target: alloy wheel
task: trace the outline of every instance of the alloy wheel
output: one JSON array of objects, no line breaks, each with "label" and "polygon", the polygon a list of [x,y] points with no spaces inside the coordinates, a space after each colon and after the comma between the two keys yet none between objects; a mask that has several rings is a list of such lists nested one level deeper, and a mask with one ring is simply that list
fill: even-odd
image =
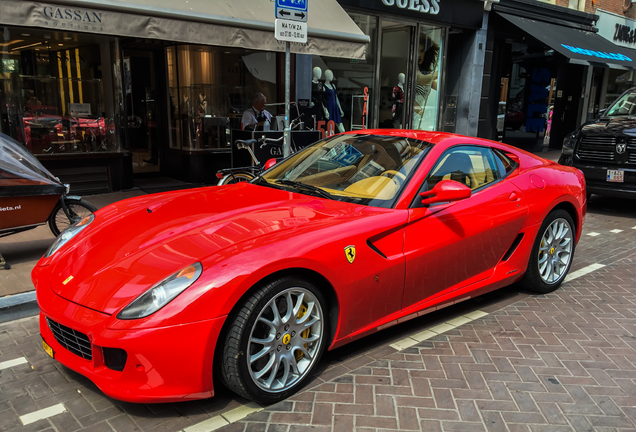
[{"label": "alloy wheel", "polygon": [[547,284],[555,284],[562,278],[569,267],[572,256],[573,239],[571,226],[567,220],[563,218],[558,218],[553,221],[544,232],[539,249],[538,256],[538,266],[541,279]]},{"label": "alloy wheel", "polygon": [[246,358],[248,370],[251,378],[258,387],[266,392],[277,393],[290,389],[304,378],[311,369],[318,357],[324,337],[323,313],[321,305],[312,292],[302,287],[293,287],[282,291],[272,298],[260,311],[250,333]]}]

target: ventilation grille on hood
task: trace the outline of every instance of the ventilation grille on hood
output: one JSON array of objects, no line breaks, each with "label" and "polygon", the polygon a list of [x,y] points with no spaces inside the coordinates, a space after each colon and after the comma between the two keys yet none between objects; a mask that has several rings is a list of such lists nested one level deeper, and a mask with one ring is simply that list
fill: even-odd
[{"label": "ventilation grille on hood", "polygon": [[91,343],[87,335],[60,324],[48,318],[47,319],[48,325],[58,343],[72,353],[81,357],[87,360],[92,360],[92,354]]}]

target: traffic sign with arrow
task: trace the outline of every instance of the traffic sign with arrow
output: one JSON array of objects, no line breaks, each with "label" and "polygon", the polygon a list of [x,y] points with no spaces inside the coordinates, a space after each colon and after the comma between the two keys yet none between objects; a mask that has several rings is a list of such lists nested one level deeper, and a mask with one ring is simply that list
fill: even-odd
[{"label": "traffic sign with arrow", "polygon": [[281,19],[304,22],[307,22],[308,14],[308,0],[276,0],[276,4],[275,15],[277,19]]}]

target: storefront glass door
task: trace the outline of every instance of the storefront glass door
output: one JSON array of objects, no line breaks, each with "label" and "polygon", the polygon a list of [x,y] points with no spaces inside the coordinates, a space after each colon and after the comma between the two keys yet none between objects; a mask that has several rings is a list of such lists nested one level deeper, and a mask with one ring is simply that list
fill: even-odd
[{"label": "storefront glass door", "polygon": [[408,83],[413,60],[412,49],[414,36],[416,32],[416,25],[387,19],[382,19],[382,42],[380,62],[380,77],[379,128],[394,128],[399,129],[407,127],[408,102],[410,101],[410,93]]},{"label": "storefront glass door", "polygon": [[127,117],[127,137],[128,147],[132,154],[132,161],[133,173],[151,173],[160,171],[160,155],[158,137],[158,126],[156,120],[157,115],[155,99],[156,93],[156,81],[153,51],[131,51],[125,50],[123,56],[123,83]]}]

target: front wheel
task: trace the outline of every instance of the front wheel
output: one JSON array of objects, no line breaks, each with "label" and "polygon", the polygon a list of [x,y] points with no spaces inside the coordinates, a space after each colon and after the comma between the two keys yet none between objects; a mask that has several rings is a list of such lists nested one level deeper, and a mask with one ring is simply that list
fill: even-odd
[{"label": "front wheel", "polygon": [[97,208],[83,199],[69,198],[63,197],[65,204],[71,218],[70,221],[62,207],[61,202],[56,205],[49,217],[48,222],[50,229],[56,237],[72,224],[97,211]]},{"label": "front wheel", "polygon": [[241,182],[248,182],[254,179],[254,177],[252,174],[245,172],[238,172],[232,173],[226,175],[219,181],[217,185],[221,186],[222,185],[233,184]]},{"label": "front wheel", "polygon": [[542,294],[552,292],[561,285],[571,267],[575,246],[575,233],[573,220],[565,210],[555,210],[548,215],[542,224],[534,243],[527,271],[521,281],[522,286],[528,290]]},{"label": "front wheel", "polygon": [[244,397],[260,403],[275,403],[287,397],[300,389],[321,357],[327,343],[328,325],[325,314],[326,306],[324,298],[318,289],[309,282],[293,277],[285,277],[269,283],[256,291],[246,301],[233,317],[222,345],[221,372],[223,381],[231,390]]}]

